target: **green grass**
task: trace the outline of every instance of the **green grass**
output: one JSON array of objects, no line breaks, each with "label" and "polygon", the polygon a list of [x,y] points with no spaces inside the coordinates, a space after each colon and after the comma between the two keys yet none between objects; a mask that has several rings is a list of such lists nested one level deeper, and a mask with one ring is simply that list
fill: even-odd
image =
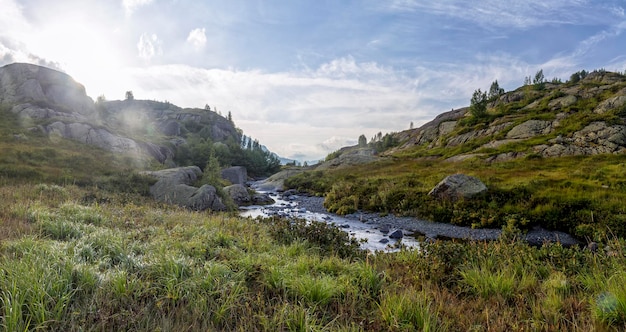
[{"label": "green grass", "polygon": [[[626,156],[620,155],[598,155],[555,158],[521,158],[506,162],[488,163],[478,159],[451,163],[431,160],[396,158],[347,169],[326,171],[323,176],[315,173],[298,175],[285,181],[287,186],[302,189],[318,195],[325,195],[325,206],[329,211],[346,214],[361,210],[412,216],[430,220],[474,227],[500,228],[512,224],[518,228],[527,229],[535,225],[571,233],[583,239],[597,240],[608,235],[626,236],[626,211],[622,202],[626,199]],[[442,201],[431,198],[427,194],[436,184],[447,176],[457,172],[479,177],[490,189],[486,194],[476,198],[452,202]]]},{"label": "green grass", "polygon": [[89,188],[35,184],[0,187],[0,196],[5,204],[0,213],[3,228],[14,230],[4,235],[0,249],[0,323],[4,330],[168,330],[353,331],[456,331],[479,330],[488,326],[492,330],[576,330],[619,329],[624,327],[624,274],[626,259],[623,241],[606,237],[598,253],[556,245],[534,248],[518,242],[465,243],[443,242],[422,245],[422,249],[369,255],[357,249],[344,233],[302,222],[287,223],[282,219],[250,220],[222,214],[210,215],[144,201],[140,197],[130,200],[108,193],[108,203],[82,202],[80,198],[92,192]]}]

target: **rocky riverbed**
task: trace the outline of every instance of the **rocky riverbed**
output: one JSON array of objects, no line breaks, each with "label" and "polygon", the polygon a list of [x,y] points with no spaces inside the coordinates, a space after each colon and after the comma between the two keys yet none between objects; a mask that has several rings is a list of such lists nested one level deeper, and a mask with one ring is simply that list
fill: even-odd
[{"label": "rocky riverbed", "polygon": [[[263,207],[251,207],[242,212],[242,215],[254,217],[258,216],[281,215],[304,218],[316,221],[332,223],[344,229],[354,237],[367,240],[363,245],[363,249],[392,251],[397,250],[400,244],[411,247],[419,246],[419,240],[451,239],[474,240],[495,240],[501,236],[501,229],[475,229],[443,223],[438,223],[410,217],[401,217],[390,214],[382,215],[377,213],[359,212],[344,216],[340,216],[329,213],[323,206],[323,198],[303,195],[290,190],[280,193],[270,193],[277,201],[274,205]],[[567,233],[550,231],[537,227],[528,231],[524,236],[524,240],[533,245],[540,245],[546,242],[559,242],[565,246],[577,245],[578,241]]]},{"label": "rocky riverbed", "polygon": [[[366,224],[370,224],[379,229],[400,229],[410,234],[422,235],[427,239],[437,239],[441,238],[448,239],[485,240],[494,240],[500,237],[501,233],[501,229],[475,229],[450,224],[433,222],[410,217],[399,217],[391,214],[381,215],[377,213],[359,212],[342,217],[352,220],[357,220]],[[539,227],[535,227],[527,232],[524,236],[524,240],[533,245],[540,245],[546,242],[559,242],[565,246],[570,246],[579,244],[577,240],[567,233],[555,231],[549,231]],[[295,196],[299,206],[313,212],[324,213],[329,213],[323,206],[323,197]]]}]

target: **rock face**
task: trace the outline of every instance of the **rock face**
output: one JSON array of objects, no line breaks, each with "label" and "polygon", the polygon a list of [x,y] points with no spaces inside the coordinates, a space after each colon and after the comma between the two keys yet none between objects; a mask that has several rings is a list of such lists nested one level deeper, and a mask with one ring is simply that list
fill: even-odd
[{"label": "rock face", "polygon": [[229,181],[233,184],[245,185],[247,178],[247,171],[245,167],[241,166],[236,166],[228,168],[222,170],[221,173],[222,178]]},{"label": "rock face", "polygon": [[336,158],[332,159],[317,166],[317,170],[321,170],[339,168],[363,164],[367,163],[372,162],[379,159],[375,150],[371,148],[363,148],[347,147],[339,150],[340,155]]},{"label": "rock face", "polygon": [[551,128],[552,122],[548,121],[534,120],[529,120],[511,129],[507,134],[507,138],[512,139],[519,139],[530,138],[542,134],[546,134],[550,132]]},{"label": "rock face", "polygon": [[73,80],[70,76],[55,70],[39,66],[28,64],[15,63],[0,68],[0,103],[17,105],[24,104],[30,104],[44,110],[52,108],[57,111],[65,113],[70,113],[75,112],[85,116],[93,115],[95,109],[93,100],[86,95],[84,87]]},{"label": "rock face", "polygon": [[487,191],[487,188],[484,183],[477,178],[463,174],[455,174],[445,178],[430,191],[428,195],[442,199],[456,200],[460,198],[469,198]]},{"label": "rock face", "polygon": [[159,180],[150,188],[150,192],[154,199],[161,202],[177,205],[198,211],[210,210],[215,211],[225,211],[226,207],[216,193],[216,189],[208,184],[198,188],[191,186],[202,175],[202,171],[196,166],[190,167],[185,167],[146,172],[144,174],[152,176]]}]

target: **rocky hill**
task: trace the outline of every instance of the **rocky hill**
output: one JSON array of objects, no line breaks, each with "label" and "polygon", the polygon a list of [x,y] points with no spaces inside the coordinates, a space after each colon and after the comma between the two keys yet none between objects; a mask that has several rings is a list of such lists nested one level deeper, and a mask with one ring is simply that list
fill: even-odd
[{"label": "rocky hill", "polygon": [[577,83],[545,83],[541,85],[528,85],[504,94],[488,103],[487,114],[483,119],[473,119],[468,107],[450,111],[442,114],[419,128],[398,133],[393,136],[401,144],[386,154],[395,153],[412,154],[416,156],[431,156],[442,157],[452,161],[476,157],[482,158],[488,161],[500,161],[529,156],[548,157],[579,155],[591,155],[626,152],[626,75],[595,70]]},{"label": "rocky hill", "polygon": [[373,147],[383,142],[370,142],[367,147],[352,146],[343,148],[330,155],[327,161],[321,165],[319,169],[340,168],[357,164],[369,163],[382,157],[399,156],[456,161],[478,158],[491,162],[508,160],[524,157],[550,157],[626,153],[626,75],[602,71],[593,71],[577,82],[557,83],[543,83],[539,85],[527,85],[503,94],[489,101],[486,116],[479,119],[471,116],[469,106],[445,112],[418,128],[390,134],[391,147],[378,154]]},{"label": "rocky hill", "polygon": [[214,142],[233,142],[237,145],[241,138],[241,134],[231,121],[212,111],[201,109],[184,109],[166,102],[141,100],[108,101],[100,100],[95,103],[85,92],[85,88],[66,74],[47,68],[30,64],[15,63],[0,68],[0,104],[19,116],[22,127],[31,132],[38,132],[53,137],[67,138],[99,147],[112,152],[128,154],[137,159],[153,159],[161,163],[171,163],[180,147],[188,144],[186,139],[191,133]]}]

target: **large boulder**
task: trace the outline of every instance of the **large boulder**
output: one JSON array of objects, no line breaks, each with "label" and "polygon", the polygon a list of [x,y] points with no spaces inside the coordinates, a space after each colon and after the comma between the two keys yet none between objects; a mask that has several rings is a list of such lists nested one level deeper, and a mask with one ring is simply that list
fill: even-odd
[{"label": "large boulder", "polygon": [[251,204],[251,197],[246,187],[241,184],[235,184],[230,186],[224,187],[224,192],[231,197],[234,202],[239,206],[245,206]]},{"label": "large boulder", "polygon": [[154,177],[159,180],[150,188],[150,192],[153,198],[157,201],[180,206],[199,211],[209,210],[218,211],[225,211],[226,207],[218,196],[214,187],[209,185],[204,185],[199,188],[191,186],[202,176],[202,171],[196,166],[192,166],[154,171],[145,172],[143,173]]},{"label": "large boulder", "polygon": [[233,184],[237,184],[244,185],[247,180],[247,171],[245,167],[241,166],[236,166],[228,168],[222,170],[221,173],[222,178],[229,181]]},{"label": "large boulder", "polygon": [[455,174],[445,178],[430,191],[428,195],[442,199],[456,200],[460,198],[469,198],[487,191],[487,188],[485,184],[477,178],[463,174]]}]

